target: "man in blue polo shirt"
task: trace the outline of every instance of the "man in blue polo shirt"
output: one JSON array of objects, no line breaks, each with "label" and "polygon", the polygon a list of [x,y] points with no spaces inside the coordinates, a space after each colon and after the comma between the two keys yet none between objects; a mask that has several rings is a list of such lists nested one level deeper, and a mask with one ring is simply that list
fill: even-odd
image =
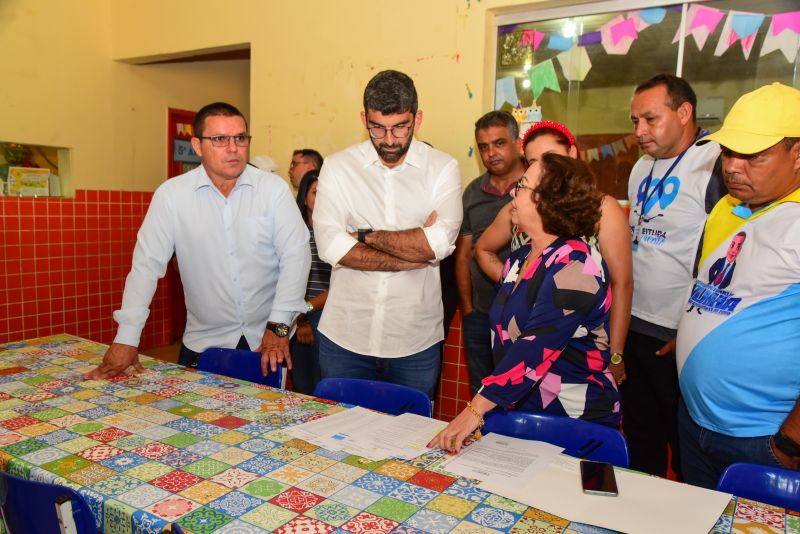
[{"label": "man in blue polo shirt", "polygon": [[[705,229],[697,277],[678,328],[677,359],[683,403],[679,410],[679,427],[684,481],[713,489],[724,468],[737,461],[800,469],[800,409],[797,402],[800,395],[800,175],[800,91],[775,82],[742,96],[731,109],[721,129],[700,142],[717,141],[722,148],[724,178],[729,192],[711,211]],[[732,244],[736,244],[735,267],[722,276],[713,266],[728,256]],[[702,313],[691,312],[692,306]]]}]

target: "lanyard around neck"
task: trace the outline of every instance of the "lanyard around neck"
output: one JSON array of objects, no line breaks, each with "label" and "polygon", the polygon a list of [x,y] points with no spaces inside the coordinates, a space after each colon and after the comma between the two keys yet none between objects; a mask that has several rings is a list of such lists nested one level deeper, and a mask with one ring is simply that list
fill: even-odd
[{"label": "lanyard around neck", "polygon": [[674,160],[652,191],[650,189],[653,179],[653,172],[658,159],[654,160],[649,173],[645,179],[644,203],[642,205],[642,212],[657,191],[661,195],[663,194],[664,182],[671,174],[691,147],[699,140],[709,134],[709,132],[698,128],[696,132],[693,140]]}]

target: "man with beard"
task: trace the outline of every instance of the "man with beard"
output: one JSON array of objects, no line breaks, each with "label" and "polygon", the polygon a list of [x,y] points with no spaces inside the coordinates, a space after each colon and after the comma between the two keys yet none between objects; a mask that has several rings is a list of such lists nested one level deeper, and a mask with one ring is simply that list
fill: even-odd
[{"label": "man with beard", "polygon": [[[511,199],[510,192],[525,171],[519,152],[517,140],[519,135],[518,124],[512,115],[503,111],[491,111],[480,118],[475,124],[475,139],[481,159],[487,171],[468,185],[463,194],[464,219],[456,245],[456,276],[471,389],[474,395],[481,387],[481,380],[494,370],[488,313],[494,298],[496,280],[490,280],[481,270],[475,261],[473,254],[475,244],[500,211]],[[508,245],[499,254],[500,260],[504,261],[510,252]]]},{"label": "man with beard", "polygon": [[433,397],[440,367],[440,343],[443,338],[442,309],[439,262],[452,253],[462,217],[460,194],[461,182],[457,162],[451,157],[413,138],[422,123],[414,82],[404,73],[386,70],[372,78],[365,89],[361,119],[370,139],[328,157],[320,175],[313,224],[320,258],[333,266],[329,295],[320,323],[320,364],[323,377],[379,379],[416,388]]}]

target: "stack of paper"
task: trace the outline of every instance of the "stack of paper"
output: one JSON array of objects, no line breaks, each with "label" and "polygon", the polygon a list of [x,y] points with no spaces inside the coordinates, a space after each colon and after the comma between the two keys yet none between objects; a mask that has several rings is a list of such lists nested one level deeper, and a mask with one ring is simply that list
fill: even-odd
[{"label": "stack of paper", "polygon": [[374,460],[392,457],[411,459],[427,452],[427,444],[447,423],[418,415],[407,413],[396,417],[357,407],[286,429],[288,434],[330,450],[340,450]]}]

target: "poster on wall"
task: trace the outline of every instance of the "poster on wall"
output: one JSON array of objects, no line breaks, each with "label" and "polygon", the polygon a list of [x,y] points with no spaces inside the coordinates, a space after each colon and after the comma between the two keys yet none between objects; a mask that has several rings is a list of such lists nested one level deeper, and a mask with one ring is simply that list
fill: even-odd
[{"label": "poster on wall", "polygon": [[50,170],[43,168],[15,167],[9,167],[8,182],[8,194],[11,196],[49,196],[50,192]]}]

